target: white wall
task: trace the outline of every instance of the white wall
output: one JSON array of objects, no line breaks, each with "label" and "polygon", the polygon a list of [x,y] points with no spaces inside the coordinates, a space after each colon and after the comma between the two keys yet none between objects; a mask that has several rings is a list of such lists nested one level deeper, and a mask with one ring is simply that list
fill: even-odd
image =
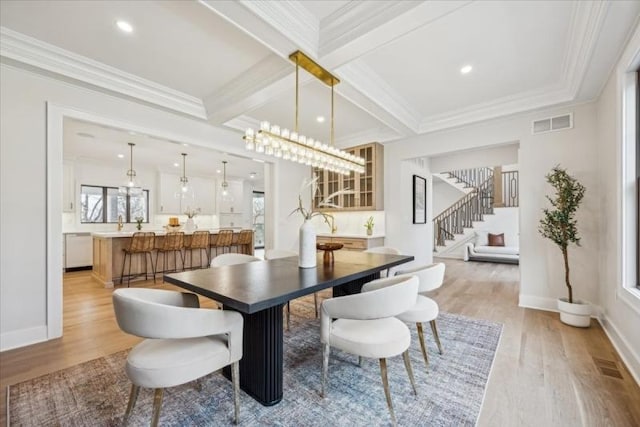
[{"label": "white wall", "polygon": [[[61,299],[62,237],[61,189],[62,177],[62,123],[47,123],[47,109],[73,110],[78,117],[85,115],[103,118],[104,123],[191,144],[208,147],[246,156],[240,134],[211,126],[207,123],[112,96],[11,66],[3,63],[0,67],[0,152],[1,178],[0,185],[2,201],[0,208],[0,346],[2,350],[56,337],[61,333],[61,316],[57,323],[48,316],[61,309]],[[309,175],[311,169],[283,162],[272,165],[274,181],[271,186],[285,189],[274,195],[273,205],[287,208],[295,204],[296,199],[285,188]],[[297,235],[297,226],[293,228],[291,219],[281,217],[277,216],[268,217],[274,222],[270,232],[284,245],[291,245]],[[55,304],[47,312],[47,290],[58,296]],[[47,170],[47,149],[59,157],[50,163],[51,170]],[[60,209],[53,219],[47,216],[47,206]],[[59,140],[59,147],[53,147],[54,139]],[[48,202],[48,185],[52,196]],[[52,139],[46,139],[48,130]],[[277,181],[284,176],[282,185]],[[51,258],[47,265],[47,252]]]},{"label": "white wall", "polygon": [[509,144],[486,148],[465,150],[444,155],[440,155],[429,158],[430,167],[433,173],[441,173],[454,170],[484,167],[490,167],[509,164],[514,164],[518,162],[518,143],[509,143]]},{"label": "white wall", "polygon": [[[632,228],[623,229],[623,221],[633,222],[635,216],[633,200],[633,177],[623,177],[623,155],[625,148],[633,146],[634,134],[639,130],[627,127],[629,134],[623,131],[624,124],[631,125],[635,120],[624,121],[623,103],[630,109],[635,105],[633,89],[629,91],[628,81],[636,79],[628,71],[637,70],[640,63],[640,29],[637,29],[605,87],[597,104],[598,148],[598,179],[601,185],[599,212],[600,237],[597,242],[601,249],[599,261],[600,274],[599,287],[599,296],[602,309],[602,324],[629,368],[635,375],[636,381],[640,382],[640,334],[637,329],[640,324],[640,292],[625,287],[633,287],[634,271],[634,253]],[[623,197],[627,197],[627,203],[623,205]],[[627,146],[625,136],[631,140]],[[622,94],[626,94],[630,97],[625,100]],[[627,216],[621,215],[625,208]]]},{"label": "white wall", "polygon": [[432,208],[433,216],[436,217],[453,204],[466,195],[466,193],[437,177],[432,177]]}]

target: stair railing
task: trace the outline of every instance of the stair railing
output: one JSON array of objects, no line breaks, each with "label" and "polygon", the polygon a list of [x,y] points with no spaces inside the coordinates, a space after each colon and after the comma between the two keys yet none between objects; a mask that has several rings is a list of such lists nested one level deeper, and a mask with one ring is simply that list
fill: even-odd
[{"label": "stair railing", "polygon": [[459,182],[464,183],[466,187],[478,187],[484,182],[488,179],[493,176],[493,169],[488,167],[483,167],[479,168],[467,169],[456,170],[448,172],[449,176],[453,178],[456,178]]},{"label": "stair railing", "polygon": [[491,174],[470,193],[461,198],[440,214],[434,218],[434,252],[437,246],[444,246],[447,240],[453,240],[456,234],[462,234],[465,228],[469,228],[473,226],[473,221],[483,221],[483,215],[493,213],[493,177]]}]

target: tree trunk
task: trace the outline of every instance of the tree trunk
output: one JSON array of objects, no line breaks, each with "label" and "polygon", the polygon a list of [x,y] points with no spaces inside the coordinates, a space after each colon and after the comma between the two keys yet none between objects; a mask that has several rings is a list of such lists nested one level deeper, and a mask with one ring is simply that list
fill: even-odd
[{"label": "tree trunk", "polygon": [[565,276],[565,283],[568,289],[568,302],[573,304],[572,288],[569,277],[570,270],[569,269],[568,254],[566,246],[565,248],[562,248],[563,258],[564,258]]}]

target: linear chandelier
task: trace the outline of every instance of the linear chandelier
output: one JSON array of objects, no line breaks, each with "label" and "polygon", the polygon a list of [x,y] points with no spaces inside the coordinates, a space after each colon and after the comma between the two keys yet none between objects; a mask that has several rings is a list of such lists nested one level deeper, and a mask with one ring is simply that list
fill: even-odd
[{"label": "linear chandelier", "polygon": [[[246,149],[283,159],[347,175],[353,172],[364,173],[365,159],[349,153],[334,146],[334,86],[341,81],[334,76],[301,51],[297,51],[288,56],[296,65],[295,82],[295,126],[293,131],[265,121],[260,122],[260,129],[256,131],[251,128],[246,130],[244,137]],[[330,145],[298,133],[299,78],[299,67],[303,68],[319,80],[331,87],[331,122]]]}]

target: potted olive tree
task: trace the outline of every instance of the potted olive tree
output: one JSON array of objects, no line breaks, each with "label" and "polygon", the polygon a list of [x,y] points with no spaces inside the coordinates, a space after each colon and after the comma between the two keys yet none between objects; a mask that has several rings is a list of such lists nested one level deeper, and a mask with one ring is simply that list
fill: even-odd
[{"label": "potted olive tree", "polygon": [[547,182],[555,189],[554,197],[546,196],[552,205],[552,209],[543,208],[543,217],[540,221],[539,230],[542,236],[549,239],[559,246],[563,256],[565,275],[565,283],[568,293],[568,298],[558,298],[558,308],[560,312],[560,318],[563,323],[579,327],[588,327],[590,323],[591,308],[589,303],[574,299],[572,286],[570,280],[570,272],[568,254],[568,247],[572,242],[579,246],[580,242],[575,214],[585,194],[585,187],[561,167],[556,165],[546,177]]}]

